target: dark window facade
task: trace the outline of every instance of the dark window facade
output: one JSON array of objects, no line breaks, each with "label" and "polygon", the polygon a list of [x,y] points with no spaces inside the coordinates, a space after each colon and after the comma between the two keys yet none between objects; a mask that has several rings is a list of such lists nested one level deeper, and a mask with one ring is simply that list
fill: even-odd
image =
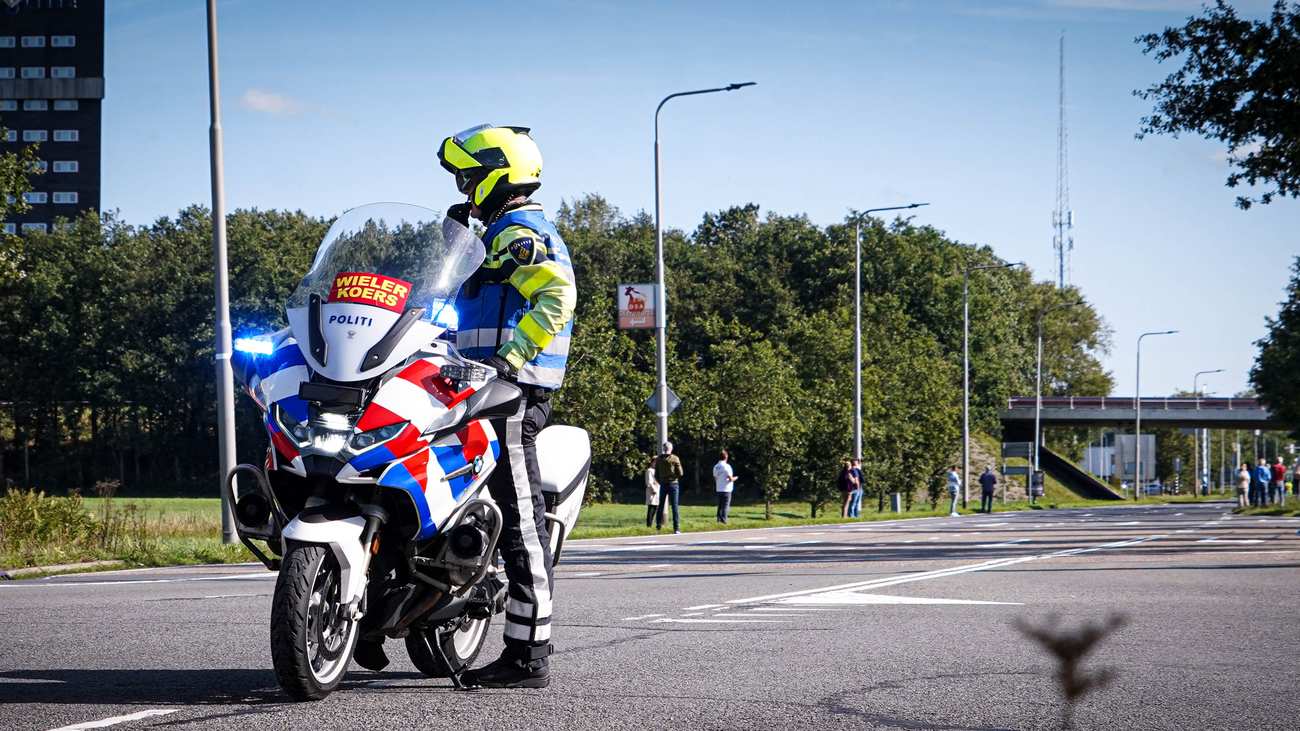
[{"label": "dark window facade", "polygon": [[[23,146],[24,130],[47,131],[47,140],[39,144],[38,157],[46,162],[61,161],[57,175],[48,167],[45,174],[31,177],[33,191],[74,203],[35,205],[27,213],[14,215],[4,222],[13,224],[16,231],[43,229],[26,224],[44,224],[51,229],[56,217],[71,218],[88,209],[99,210],[101,202],[101,117],[104,92],[104,0],[19,0],[13,5],[7,0],[0,2],[0,69],[12,68],[18,71],[11,77],[0,73],[0,126],[16,131],[11,142],[0,136],[0,150],[12,151]],[[23,70],[40,69],[41,73]]]}]

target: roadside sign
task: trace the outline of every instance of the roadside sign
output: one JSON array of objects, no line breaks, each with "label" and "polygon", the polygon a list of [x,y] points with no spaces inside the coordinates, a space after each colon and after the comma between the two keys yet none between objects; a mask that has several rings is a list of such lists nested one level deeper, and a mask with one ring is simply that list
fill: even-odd
[{"label": "roadside sign", "polygon": [[1010,442],[1002,444],[1002,457],[1013,457],[1030,458],[1033,454],[1033,442]]},{"label": "roadside sign", "polygon": [[[672,391],[671,387],[666,387],[667,393],[667,412],[670,414],[676,410],[681,404],[680,398]],[[645,403],[652,413],[658,414],[658,389],[656,388]]]},{"label": "roadside sign", "polygon": [[1028,466],[1004,466],[1002,472],[1004,476],[1025,476],[1029,474],[1031,468]]},{"label": "roadside sign", "polygon": [[656,311],[656,284],[617,284],[618,317],[618,329],[651,329],[655,327]]}]

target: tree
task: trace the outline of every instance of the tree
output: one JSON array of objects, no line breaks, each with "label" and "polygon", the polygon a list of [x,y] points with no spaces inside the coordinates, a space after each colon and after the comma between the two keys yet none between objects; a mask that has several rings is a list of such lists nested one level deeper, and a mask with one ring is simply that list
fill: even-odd
[{"label": "tree", "polygon": [[1161,82],[1133,94],[1156,104],[1151,115],[1143,118],[1138,135],[1194,133],[1226,144],[1232,171],[1226,180],[1229,188],[1243,183],[1272,185],[1257,197],[1237,196],[1237,205],[1243,209],[1270,203],[1275,196],[1300,197],[1300,2],[1276,1],[1267,20],[1251,21],[1240,18],[1227,0],[1218,0],[1199,17],[1189,17],[1186,25],[1140,36],[1134,40],[1159,62],[1182,57],[1184,65]]},{"label": "tree", "polygon": [[1259,351],[1250,373],[1251,383],[1271,412],[1287,425],[1293,436],[1300,437],[1300,380],[1295,375],[1300,372],[1300,256],[1292,265],[1292,277],[1287,287],[1286,297],[1276,318],[1267,318],[1267,335],[1256,343]]},{"label": "tree", "polygon": [[[29,205],[22,195],[31,190],[29,176],[40,172],[35,166],[37,161],[36,152],[37,145],[27,145],[17,150],[0,153],[0,221],[6,221],[11,215],[24,213],[29,209]],[[0,123],[0,140],[9,130]]]}]

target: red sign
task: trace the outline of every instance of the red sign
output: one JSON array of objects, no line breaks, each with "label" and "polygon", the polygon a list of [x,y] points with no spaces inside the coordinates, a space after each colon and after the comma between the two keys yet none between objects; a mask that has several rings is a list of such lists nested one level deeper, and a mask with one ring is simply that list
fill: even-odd
[{"label": "red sign", "polygon": [[357,303],[375,306],[399,313],[403,311],[411,290],[411,283],[395,278],[377,274],[350,272],[341,272],[336,277],[328,301]]},{"label": "red sign", "polygon": [[655,327],[655,300],[656,284],[619,284],[617,293],[618,307],[618,327],[622,329],[651,328]]}]

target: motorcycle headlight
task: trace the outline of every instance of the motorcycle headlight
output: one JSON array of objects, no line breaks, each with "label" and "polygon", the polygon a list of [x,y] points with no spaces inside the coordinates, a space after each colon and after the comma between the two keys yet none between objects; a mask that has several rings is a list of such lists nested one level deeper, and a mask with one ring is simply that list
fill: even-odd
[{"label": "motorcycle headlight", "polygon": [[351,439],[349,445],[355,451],[363,450],[395,437],[409,422],[400,422],[379,428],[354,434]]},{"label": "motorcycle headlight", "polygon": [[310,435],[307,425],[299,421],[285,409],[279,407],[278,412],[278,420],[283,432],[285,433],[300,447],[308,443]]}]

